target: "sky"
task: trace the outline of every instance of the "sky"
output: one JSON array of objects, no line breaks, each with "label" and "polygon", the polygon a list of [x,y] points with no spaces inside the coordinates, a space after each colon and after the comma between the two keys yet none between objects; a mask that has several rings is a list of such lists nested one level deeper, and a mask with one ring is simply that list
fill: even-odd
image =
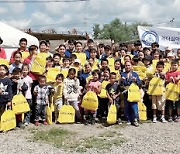
[{"label": "sky", "polygon": [[[59,33],[65,33],[72,30],[74,28],[80,33],[89,32],[87,33],[92,33],[92,28],[94,24],[100,24],[101,26],[108,23],[114,19],[119,18],[123,22],[131,23],[136,22],[146,22],[155,26],[180,27],[180,20],[179,16],[180,12],[179,5],[180,7],[180,0],[123,0],[91,0],[79,2],[41,3],[3,3],[0,1],[0,21],[6,23],[19,29],[23,29],[30,28],[34,31],[42,32],[40,31],[53,28]],[[173,24],[169,21],[174,18]]]}]

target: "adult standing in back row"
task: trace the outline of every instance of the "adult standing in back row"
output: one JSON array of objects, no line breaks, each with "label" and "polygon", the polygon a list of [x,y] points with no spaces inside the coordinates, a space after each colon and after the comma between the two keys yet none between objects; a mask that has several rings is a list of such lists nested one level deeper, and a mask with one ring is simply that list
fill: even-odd
[{"label": "adult standing in back row", "polygon": [[[6,54],[4,49],[0,47],[0,59],[3,58],[1,59],[6,59]],[[3,42],[3,41],[1,37],[0,38],[0,46]]]},{"label": "adult standing in back row", "polygon": [[27,39],[25,38],[21,38],[19,41],[19,45],[20,47],[15,51],[11,54],[10,63],[12,64],[14,61],[14,54],[16,51],[23,52],[28,52],[27,45]]}]

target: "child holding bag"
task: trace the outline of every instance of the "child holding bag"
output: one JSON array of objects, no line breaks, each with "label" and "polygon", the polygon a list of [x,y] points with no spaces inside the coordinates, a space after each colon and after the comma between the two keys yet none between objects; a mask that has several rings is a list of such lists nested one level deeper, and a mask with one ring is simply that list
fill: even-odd
[{"label": "child holding bag", "polygon": [[[180,80],[180,71],[178,71],[178,62],[177,60],[173,60],[171,63],[171,71],[169,72],[167,72],[166,77],[166,84],[170,83],[177,84],[175,85],[179,86],[177,85]],[[179,122],[180,120],[180,100],[177,100],[173,102],[172,100],[168,100],[166,97],[166,104],[169,112],[167,113],[169,113],[169,117],[168,121],[171,122],[173,121],[172,114],[173,109],[173,105],[175,102],[176,114],[175,122]]]},{"label": "child holding bag", "polygon": [[124,108],[125,116],[127,120],[127,124],[133,124],[135,126],[139,126],[138,121],[139,116],[138,115],[138,106],[137,102],[129,102],[128,99],[128,90],[127,90],[129,86],[133,83],[135,83],[139,86],[141,83],[141,82],[137,73],[132,71],[132,65],[130,61],[126,61],[125,64],[125,72],[122,72],[120,81],[120,85],[124,87],[125,88],[123,92],[122,92],[124,95]]},{"label": "child holding bag", "polygon": [[8,72],[9,74],[8,67],[6,65],[2,64],[0,66],[0,118],[3,113],[4,113],[6,105],[9,106],[11,106],[12,96],[12,83],[10,79],[8,77]]},{"label": "child holding bag", "polygon": [[28,75],[30,70],[29,67],[29,65],[27,64],[23,64],[22,69],[22,78],[24,79],[22,79],[27,86],[28,88],[25,94],[25,97],[29,105],[30,109],[30,111],[25,114],[25,117],[24,122],[25,126],[28,126],[29,125],[32,113],[32,106],[33,108],[32,103],[32,98],[31,89],[33,81],[31,77]]},{"label": "child holding bag", "polygon": [[[100,71],[98,70],[94,70],[92,73],[93,78],[88,81],[90,82],[86,84],[86,87],[87,91],[92,91],[98,95],[99,93],[100,95],[101,89],[101,82],[99,81],[100,77]],[[95,124],[96,112],[97,111],[95,111],[84,109],[84,124],[87,125],[88,123],[93,124]]]},{"label": "child holding bag", "polygon": [[63,82],[64,78],[63,74],[58,74],[56,77],[56,81],[53,86],[54,86],[54,90],[55,88],[53,98],[55,106],[55,121],[57,121],[59,113],[59,111],[63,104],[63,86],[64,88]]},{"label": "child holding bag", "polygon": [[109,100],[109,105],[108,103],[109,107],[112,103],[115,103],[117,110],[117,120],[118,124],[122,124],[121,118],[120,103],[120,87],[118,83],[117,81],[116,83],[116,74],[115,72],[111,72],[110,75],[110,83],[106,86],[106,90],[107,96]]},{"label": "child holding bag", "polygon": [[153,118],[153,123],[156,123],[157,121],[157,110],[161,111],[161,116],[160,120],[164,123],[168,122],[165,119],[165,115],[164,117],[165,113],[165,86],[164,88],[165,84],[164,86],[165,82],[165,73],[163,72],[164,66],[164,62],[160,61],[158,62],[157,63],[156,67],[156,71],[154,75],[154,76],[159,78],[163,80],[163,84],[164,94],[160,95],[152,95],[152,102]]},{"label": "child holding bag", "polygon": [[79,102],[80,88],[79,84],[79,79],[75,77],[76,73],[76,70],[74,68],[70,68],[68,72],[68,76],[67,77],[64,81],[64,88],[63,92],[66,103],[72,105],[75,110],[77,119],[76,121],[80,120],[81,118],[81,116],[78,104]]},{"label": "child holding bag", "polygon": [[[25,97],[26,90],[27,92],[28,87],[25,83],[21,77],[22,70],[19,68],[14,68],[12,72],[11,81],[12,79],[12,86],[13,96],[18,95],[16,94],[22,93]],[[17,127],[22,128],[24,128],[25,127],[23,123],[22,114],[16,114]]]}]

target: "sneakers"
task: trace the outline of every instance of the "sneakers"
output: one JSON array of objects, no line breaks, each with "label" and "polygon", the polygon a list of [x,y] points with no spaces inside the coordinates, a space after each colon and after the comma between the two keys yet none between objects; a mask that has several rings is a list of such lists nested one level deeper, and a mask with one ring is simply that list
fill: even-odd
[{"label": "sneakers", "polygon": [[139,125],[137,121],[136,121],[132,123],[134,124],[133,125],[136,127],[140,126]]},{"label": "sneakers", "polygon": [[180,117],[177,117],[175,120],[175,122],[180,122]]},{"label": "sneakers", "polygon": [[27,126],[30,124],[26,122],[25,121],[24,125]]},{"label": "sneakers", "polygon": [[122,120],[120,118],[117,120],[117,124],[120,125],[122,124]]},{"label": "sneakers", "polygon": [[157,122],[157,118],[155,116],[153,119],[153,123],[156,123]]},{"label": "sneakers", "polygon": [[139,125],[138,121],[137,120],[136,118],[135,121],[131,124],[134,125],[136,127],[140,126]]},{"label": "sneakers", "polygon": [[88,121],[86,120],[84,120],[84,125],[88,125]]},{"label": "sneakers", "polygon": [[39,126],[39,122],[37,120],[35,123],[35,126]]},{"label": "sneakers", "polygon": [[129,121],[126,122],[127,125],[131,125],[131,122]]},{"label": "sneakers", "polygon": [[22,129],[26,128],[25,127],[25,126],[22,122],[18,122],[17,124],[17,128],[18,127]]},{"label": "sneakers", "polygon": [[173,122],[173,121],[172,117],[169,117],[168,122]]},{"label": "sneakers", "polygon": [[161,119],[162,124],[163,123],[166,123],[167,122],[163,116]]},{"label": "sneakers", "polygon": [[155,116],[153,119],[153,123],[156,123],[157,122],[157,118]]},{"label": "sneakers", "polygon": [[94,118],[91,120],[91,124],[94,125],[95,125],[95,119]]}]

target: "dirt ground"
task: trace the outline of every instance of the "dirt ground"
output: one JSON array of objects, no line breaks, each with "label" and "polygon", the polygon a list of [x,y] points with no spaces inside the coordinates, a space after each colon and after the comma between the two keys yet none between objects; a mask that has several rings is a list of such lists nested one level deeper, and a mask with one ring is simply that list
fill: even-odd
[{"label": "dirt ground", "polygon": [[[140,153],[147,154],[151,153],[156,154],[172,154],[170,153],[176,154],[180,154],[180,123],[161,123],[159,122],[155,124],[153,123],[144,123],[137,127],[132,126],[128,126],[122,125],[124,126],[116,125],[106,127],[100,124],[84,126],[83,124],[75,124],[55,125],[55,124],[48,126],[38,126],[30,125],[24,129],[12,130],[8,132],[0,133],[0,141],[1,145],[0,152],[2,154],[16,153],[17,154],[43,154],[76,153],[108,153],[117,154],[121,153],[138,154]],[[108,138],[113,137],[113,140],[109,140],[109,144],[111,141],[115,141],[119,142],[122,141],[122,143],[116,143],[112,145],[114,146],[108,147],[107,145],[108,141],[106,144],[106,150],[94,148],[95,144],[90,145],[93,146],[85,151],[76,151],[75,148],[70,150],[62,147],[58,148],[41,140],[37,141],[32,140],[33,135],[33,131],[38,131],[40,132],[44,130],[49,130],[53,128],[62,129],[77,133],[76,134],[76,139],[73,139],[73,137],[66,138],[66,140],[72,143],[82,139],[82,138],[99,137],[103,135],[104,138]],[[101,144],[97,142],[100,146],[104,146],[101,141]],[[121,138],[123,140],[118,140]]]}]

